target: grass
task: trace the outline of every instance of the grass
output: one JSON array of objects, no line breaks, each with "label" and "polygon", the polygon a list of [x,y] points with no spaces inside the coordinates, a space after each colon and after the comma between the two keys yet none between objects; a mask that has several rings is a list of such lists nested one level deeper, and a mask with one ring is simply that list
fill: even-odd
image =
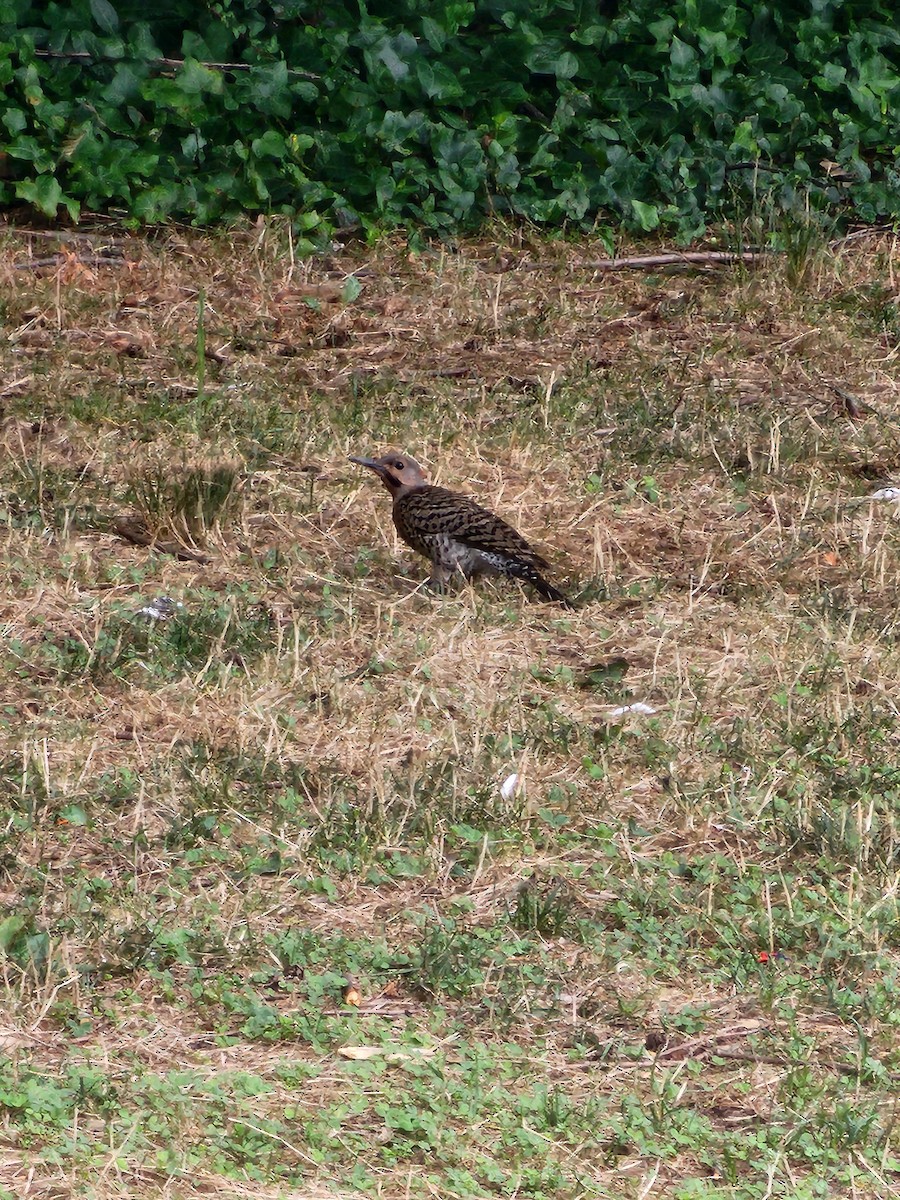
[{"label": "grass", "polygon": [[[5,232],[0,267],[2,622],[0,701],[0,1196],[174,1197],[651,1197],[885,1196],[898,1190],[900,791],[897,507],[864,497],[900,476],[900,388],[892,239],[873,236],[833,247],[784,234],[791,252],[752,269],[597,275],[592,246],[501,241],[415,255],[389,243],[293,264],[283,225],[243,233],[119,238],[125,258],[28,269],[30,234]],[[515,585],[488,582],[439,599],[416,589],[427,568],[394,540],[386,493],[345,458],[395,443],[417,454],[444,484],[470,490],[548,548],[557,582],[582,599],[575,612],[536,603]]]}]

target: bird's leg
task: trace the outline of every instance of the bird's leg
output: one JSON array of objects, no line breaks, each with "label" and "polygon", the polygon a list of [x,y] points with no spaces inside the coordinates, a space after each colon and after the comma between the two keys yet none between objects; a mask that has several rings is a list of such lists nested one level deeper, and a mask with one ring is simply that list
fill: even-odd
[{"label": "bird's leg", "polygon": [[447,589],[451,575],[451,571],[445,566],[433,562],[432,567],[432,573],[425,585],[431,590],[437,593],[444,593]]}]

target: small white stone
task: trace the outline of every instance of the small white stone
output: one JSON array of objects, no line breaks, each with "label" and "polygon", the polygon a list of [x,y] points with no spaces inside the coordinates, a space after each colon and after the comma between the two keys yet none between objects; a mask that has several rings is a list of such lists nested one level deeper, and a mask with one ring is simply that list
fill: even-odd
[{"label": "small white stone", "polygon": [[500,788],[500,794],[503,800],[510,800],[515,794],[519,786],[520,777],[518,773],[512,773],[505,779]]},{"label": "small white stone", "polygon": [[163,621],[171,619],[175,614],[177,610],[183,608],[182,602],[176,601],[167,596],[159,596],[135,612],[137,616],[142,616],[153,621]]},{"label": "small white stone", "polygon": [[885,487],[878,490],[870,495],[868,499],[875,500],[891,501],[896,502],[900,501],[900,487]]},{"label": "small white stone", "polygon": [[643,702],[636,702],[630,705],[619,706],[609,711],[608,716],[613,717],[623,716],[628,714],[647,715],[654,715],[658,710]]}]

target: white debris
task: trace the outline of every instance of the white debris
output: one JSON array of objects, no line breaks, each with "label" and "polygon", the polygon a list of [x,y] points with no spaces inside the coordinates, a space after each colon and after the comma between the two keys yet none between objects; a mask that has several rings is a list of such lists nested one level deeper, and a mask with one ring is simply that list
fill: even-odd
[{"label": "white debris", "polygon": [[606,714],[610,717],[618,717],[630,714],[643,715],[654,715],[658,710],[643,702],[636,702],[632,704],[615,707]]},{"label": "white debris", "polygon": [[137,611],[136,615],[141,616],[153,621],[165,621],[171,619],[175,614],[177,610],[183,608],[183,604],[167,596],[161,596],[155,598]]},{"label": "white debris", "polygon": [[503,800],[510,800],[515,794],[518,789],[520,780],[519,774],[514,772],[505,779],[500,788],[500,794]]},{"label": "white debris", "polygon": [[874,500],[900,502],[900,487],[892,486],[879,489],[870,495],[867,499]]}]

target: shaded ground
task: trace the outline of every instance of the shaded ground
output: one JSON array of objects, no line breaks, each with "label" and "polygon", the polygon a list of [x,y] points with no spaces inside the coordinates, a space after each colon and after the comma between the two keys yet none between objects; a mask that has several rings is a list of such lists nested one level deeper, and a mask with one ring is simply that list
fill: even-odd
[{"label": "shaded ground", "polygon": [[[651,1196],[890,1195],[896,1188],[898,795],[897,504],[864,498],[900,477],[900,337],[893,240],[869,237],[749,267],[601,273],[596,246],[475,244],[417,255],[387,244],[297,263],[281,225],[224,238],[98,236],[92,243],[6,233],[0,258],[3,554],[0,746],[3,1010],[0,1032],[0,1184],[10,1196]],[[575,613],[538,603],[515,586],[487,583],[441,599],[415,589],[427,569],[394,539],[386,493],[345,459],[392,443],[416,453],[442,483],[468,490],[548,548],[557,580],[582,600]],[[168,620],[139,612],[159,595],[180,603]]]}]

